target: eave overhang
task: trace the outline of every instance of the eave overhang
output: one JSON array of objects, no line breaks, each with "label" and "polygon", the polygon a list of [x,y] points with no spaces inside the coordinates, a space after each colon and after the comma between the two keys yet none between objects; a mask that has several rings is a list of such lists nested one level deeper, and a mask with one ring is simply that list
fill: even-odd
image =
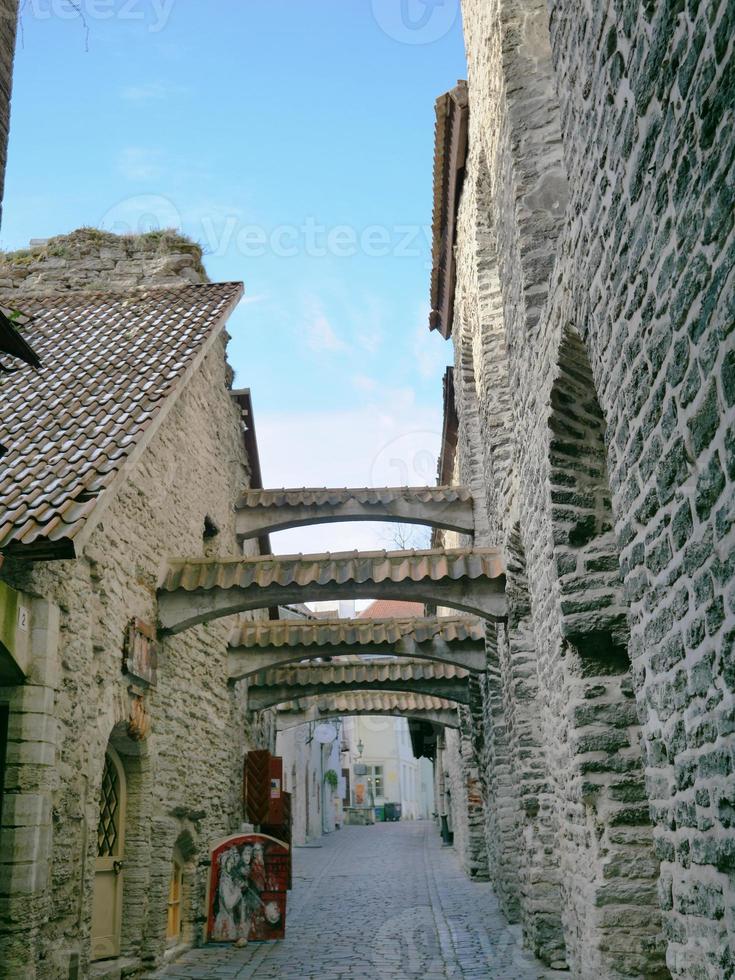
[{"label": "eave overhang", "polygon": [[469,112],[467,82],[460,80],[455,88],[441,96],[436,103],[434,170],[433,188],[434,198],[432,229],[432,263],[430,296],[431,308],[429,323],[430,329],[439,331],[445,339],[451,335],[456,281],[456,267],[454,251],[456,236],[456,222],[464,177],[467,152]]}]

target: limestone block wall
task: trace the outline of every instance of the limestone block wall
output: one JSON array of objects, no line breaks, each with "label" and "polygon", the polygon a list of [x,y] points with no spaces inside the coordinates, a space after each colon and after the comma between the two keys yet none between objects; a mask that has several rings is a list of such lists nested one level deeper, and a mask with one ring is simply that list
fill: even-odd
[{"label": "limestone block wall", "polygon": [[[230,395],[223,337],[213,348],[121,488],[82,553],[75,561],[29,564],[6,560],[1,575],[13,586],[49,601],[58,612],[58,674],[43,701],[53,723],[41,774],[8,752],[8,795],[41,780],[48,853],[30,918],[37,935],[28,934],[27,899],[18,890],[3,900],[4,923],[10,926],[0,943],[0,956],[9,977],[50,980],[88,975],[93,886],[102,773],[108,743],[118,750],[127,775],[128,811],[124,873],[123,956],[141,968],[160,962],[165,950],[168,888],[175,846],[186,860],[184,941],[197,943],[203,936],[208,851],[213,842],[238,828],[241,820],[240,791],[244,751],[254,747],[275,747],[273,718],[247,713],[247,682],[227,687],[226,639],[233,622],[223,620],[195,627],[162,643],[157,684],[144,695],[151,734],[137,741],[127,735],[131,708],[130,681],[122,674],[122,643],[131,617],[156,622],[156,586],[164,559],[184,553],[192,555],[238,554],[232,502],[250,479],[249,463],[243,446],[239,415]],[[219,528],[216,538],[203,538],[205,516]]]},{"label": "limestone block wall", "polygon": [[564,156],[570,187],[569,223],[559,261],[557,294],[548,311],[550,325],[575,322],[587,349],[604,418],[613,510],[630,623],[630,653],[646,752],[646,775],[661,867],[660,888],[671,972],[682,977],[720,977],[735,971],[735,852],[733,752],[735,748],[733,660],[735,605],[732,526],[735,477],[733,315],[735,305],[733,175],[735,80],[733,4],[714,2],[683,5],[591,4],[573,21],[563,3],[550,3],[550,37],[559,90]]},{"label": "limestone block wall", "polygon": [[[510,624],[499,650],[503,695],[489,722],[505,719],[514,765],[537,776],[540,826],[533,828],[534,793],[507,830],[491,825],[489,851],[503,849],[508,832],[521,832],[520,914],[528,940],[545,959],[556,942],[575,975],[721,977],[733,972],[732,670],[733,356],[733,5],[583,4],[572,13],[565,3],[463,0],[470,101],[469,155],[459,215],[455,331],[457,405],[477,397],[488,525],[509,556],[522,553],[528,611],[518,618],[517,571],[509,564]],[[540,922],[522,883],[538,873],[559,898],[561,922]],[[477,464],[478,450],[471,426],[460,424],[460,469]],[[511,463],[498,479],[494,469],[508,446]]]}]

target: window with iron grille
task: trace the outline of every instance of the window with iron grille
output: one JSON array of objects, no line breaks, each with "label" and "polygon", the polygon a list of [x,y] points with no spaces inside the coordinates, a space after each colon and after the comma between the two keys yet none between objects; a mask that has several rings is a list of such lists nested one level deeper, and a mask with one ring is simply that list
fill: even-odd
[{"label": "window with iron grille", "polygon": [[100,817],[98,827],[98,857],[111,857],[117,855],[119,848],[120,792],[119,779],[117,769],[110,756],[106,755],[102,784],[100,806]]}]

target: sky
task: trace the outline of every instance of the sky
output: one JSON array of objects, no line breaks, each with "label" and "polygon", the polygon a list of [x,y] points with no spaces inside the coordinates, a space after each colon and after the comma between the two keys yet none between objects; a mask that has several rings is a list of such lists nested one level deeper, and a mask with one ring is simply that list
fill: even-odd
[{"label": "sky", "polygon": [[[244,280],[246,296],[230,322],[229,358],[236,372],[236,386],[251,388],[265,486],[423,485],[435,483],[441,427],[442,375],[452,356],[448,343],[428,329],[434,100],[466,75],[458,0],[21,0],[22,18],[16,61],[8,164],[0,245],[8,250],[85,225],[126,233],[175,226],[202,244],[211,280]],[[362,523],[293,530],[272,536],[274,550],[281,553],[393,547],[390,528]]]}]

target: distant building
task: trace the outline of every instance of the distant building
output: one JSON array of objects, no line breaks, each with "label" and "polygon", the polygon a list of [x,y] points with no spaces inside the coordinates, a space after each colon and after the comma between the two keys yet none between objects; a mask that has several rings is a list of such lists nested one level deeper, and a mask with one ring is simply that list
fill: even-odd
[{"label": "distant building", "polygon": [[[433,796],[433,765],[428,759],[417,759],[413,753],[407,718],[387,716],[360,716],[344,719],[344,732],[347,751],[343,759],[344,774],[349,783],[349,805],[354,807],[374,806],[378,820],[385,816],[385,804],[400,804],[402,819],[419,819],[431,817],[434,809]],[[424,615],[422,603],[381,599],[373,602],[357,616],[364,619],[416,618]]]},{"label": "distant building", "polygon": [[[305,844],[342,826],[342,778],[340,768],[341,725],[340,720],[328,721],[321,727],[312,723],[277,733],[276,752],[283,760],[284,789],[291,794],[293,821],[292,831],[294,845]],[[330,742],[319,742],[319,735],[331,728],[335,738]],[[333,773],[337,784],[332,786],[329,776]]]}]

